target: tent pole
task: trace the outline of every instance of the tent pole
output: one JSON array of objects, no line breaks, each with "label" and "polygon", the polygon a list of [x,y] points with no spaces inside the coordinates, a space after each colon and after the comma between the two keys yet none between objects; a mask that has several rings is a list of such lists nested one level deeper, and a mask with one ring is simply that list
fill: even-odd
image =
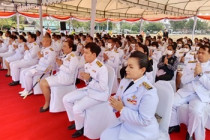
[{"label": "tent pole", "polygon": [[192,40],[194,40],[195,30],[197,22],[197,16],[194,16],[194,22],[192,35]]},{"label": "tent pole", "polygon": [[93,38],[94,37],[95,25],[96,9],[97,0],[92,0],[91,5],[91,27],[90,34]]},{"label": "tent pole", "polygon": [[40,28],[41,36],[45,36],[43,34],[43,24],[42,11],[42,4],[41,6],[42,0],[37,1],[39,2],[39,14],[40,24]]},{"label": "tent pole", "polygon": [[19,13],[17,11],[16,15],[17,21],[17,32],[21,31],[19,29]]},{"label": "tent pole", "polygon": [[109,20],[107,18],[107,34],[108,32],[109,28],[108,30],[109,26]]},{"label": "tent pole", "polygon": [[139,33],[141,33],[141,32],[142,28],[141,30],[142,26],[143,20],[141,17],[140,24],[140,28]]},{"label": "tent pole", "polygon": [[71,34],[72,30],[71,31],[72,27],[72,18],[70,18],[69,22],[70,20],[69,27],[69,34]]}]

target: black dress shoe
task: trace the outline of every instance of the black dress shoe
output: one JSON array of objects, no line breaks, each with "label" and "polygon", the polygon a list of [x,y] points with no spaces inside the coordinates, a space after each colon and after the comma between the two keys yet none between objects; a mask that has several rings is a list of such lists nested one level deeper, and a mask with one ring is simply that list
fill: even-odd
[{"label": "black dress shoe", "polygon": [[68,126],[68,130],[71,130],[75,129],[75,124],[71,124],[73,125]]},{"label": "black dress shoe", "polygon": [[41,114],[42,113],[45,112],[49,110],[49,108],[48,106],[45,110],[42,106],[40,109]]},{"label": "black dress shoe", "polygon": [[186,140],[193,140],[193,137],[190,137],[189,133],[187,132],[186,136]]},{"label": "black dress shoe", "polygon": [[170,127],[169,128],[169,134],[171,134],[173,132],[180,132],[180,126],[178,125]]},{"label": "black dress shoe", "polygon": [[11,86],[14,86],[19,85],[19,81],[14,81],[8,84]]},{"label": "black dress shoe", "polygon": [[84,132],[84,127],[81,129],[76,131],[72,136],[72,138],[76,138],[82,136]]},{"label": "black dress shoe", "polygon": [[6,74],[5,77],[10,77],[10,75]]}]

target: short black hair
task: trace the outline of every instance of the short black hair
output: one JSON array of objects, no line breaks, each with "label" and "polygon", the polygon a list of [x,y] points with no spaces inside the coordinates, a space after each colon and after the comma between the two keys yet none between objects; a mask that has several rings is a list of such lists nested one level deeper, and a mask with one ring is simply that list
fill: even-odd
[{"label": "short black hair", "polygon": [[148,57],[149,55],[149,50],[147,46],[146,45],[142,45],[144,44],[138,42],[138,46],[142,48],[146,54]]},{"label": "short black hair", "polygon": [[0,33],[1,37],[3,34],[3,32],[1,30]]},{"label": "short black hair", "polygon": [[97,56],[98,56],[101,51],[101,48],[95,43],[92,42],[88,43],[85,47],[86,49],[90,49],[91,53],[95,53],[97,58]]},{"label": "short black hair", "polygon": [[11,32],[8,30],[5,32],[10,35],[11,35]]},{"label": "short black hair", "polygon": [[41,33],[38,29],[36,32],[37,33],[40,35],[41,35]]},{"label": "short black hair", "polygon": [[14,40],[18,39],[17,38],[17,36],[15,35],[11,35],[8,37]]},{"label": "short black hair", "polygon": [[19,39],[22,40],[24,41],[22,42],[27,42],[27,41],[23,35],[19,35]]},{"label": "short black hair", "polygon": [[93,41],[93,37],[89,35],[85,38],[89,38],[88,37]]},{"label": "short black hair", "polygon": [[67,40],[63,42],[67,42],[70,49],[71,47],[73,52],[74,45],[73,41]]},{"label": "short black hair", "polygon": [[144,68],[145,66],[146,70],[145,72],[146,72],[150,71],[150,67],[149,64],[150,66],[149,60],[147,55],[139,51],[133,51],[135,52],[131,53],[130,58],[136,58],[138,61],[139,68]]},{"label": "short black hair", "polygon": [[29,34],[31,37],[32,38],[36,41],[36,34],[30,33],[32,34]]},{"label": "short black hair", "polygon": [[201,45],[199,49],[207,50],[208,48],[208,52],[210,55],[210,46],[209,46],[205,44],[206,45]]},{"label": "short black hair", "polygon": [[156,46],[157,49],[159,46],[158,42],[152,42],[151,46],[152,44],[152,46]]}]

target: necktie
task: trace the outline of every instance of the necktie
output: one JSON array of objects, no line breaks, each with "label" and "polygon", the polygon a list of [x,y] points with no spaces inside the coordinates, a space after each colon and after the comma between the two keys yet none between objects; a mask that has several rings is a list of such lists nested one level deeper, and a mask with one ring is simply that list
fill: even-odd
[{"label": "necktie", "polygon": [[127,87],[124,92],[135,83],[132,81],[131,81]]}]

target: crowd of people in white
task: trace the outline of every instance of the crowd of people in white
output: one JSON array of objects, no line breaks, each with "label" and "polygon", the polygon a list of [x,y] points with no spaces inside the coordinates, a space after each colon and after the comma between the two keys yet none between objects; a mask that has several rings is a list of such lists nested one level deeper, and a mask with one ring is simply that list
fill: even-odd
[{"label": "crowd of people in white", "polygon": [[[186,37],[180,38],[175,41],[171,38],[159,36],[148,36],[145,38],[140,35],[132,36],[101,34],[98,32],[94,38],[89,35],[80,34],[66,35],[62,33],[58,35],[54,33],[51,35],[47,32],[42,36],[40,32],[36,30],[36,34],[29,32],[27,34],[15,32],[6,31],[5,35],[0,30],[0,62],[3,69],[7,69],[6,77],[13,77],[9,86],[17,86],[19,83],[24,90],[19,92],[20,96],[25,98],[29,95],[35,93],[35,88],[44,95],[45,101],[39,112],[45,112],[49,110],[51,98],[52,87],[69,86],[77,84],[83,80],[87,86],[80,89],[75,89],[64,94],[61,101],[64,107],[71,124],[68,128],[78,130],[71,136],[74,138],[84,135],[84,126],[86,115],[86,110],[103,102],[108,102],[113,109],[112,113],[120,112],[120,117],[111,125],[104,130],[100,137],[103,140],[156,140],[159,136],[159,125],[155,117],[157,107],[159,100],[157,90],[154,84],[160,81],[165,81],[171,84],[175,92],[174,97],[170,122],[168,133],[176,132],[180,131],[180,120],[177,109],[184,104],[188,104],[188,116],[186,140],[193,140],[193,134],[196,140],[205,140],[205,129],[210,127],[206,127],[210,113],[205,111],[209,106],[210,100],[210,39],[206,38],[201,39],[195,38],[194,41]],[[112,86],[109,86],[109,69],[112,69],[114,73]],[[101,126],[92,121],[92,125]],[[117,93],[111,96],[110,93]]]}]

